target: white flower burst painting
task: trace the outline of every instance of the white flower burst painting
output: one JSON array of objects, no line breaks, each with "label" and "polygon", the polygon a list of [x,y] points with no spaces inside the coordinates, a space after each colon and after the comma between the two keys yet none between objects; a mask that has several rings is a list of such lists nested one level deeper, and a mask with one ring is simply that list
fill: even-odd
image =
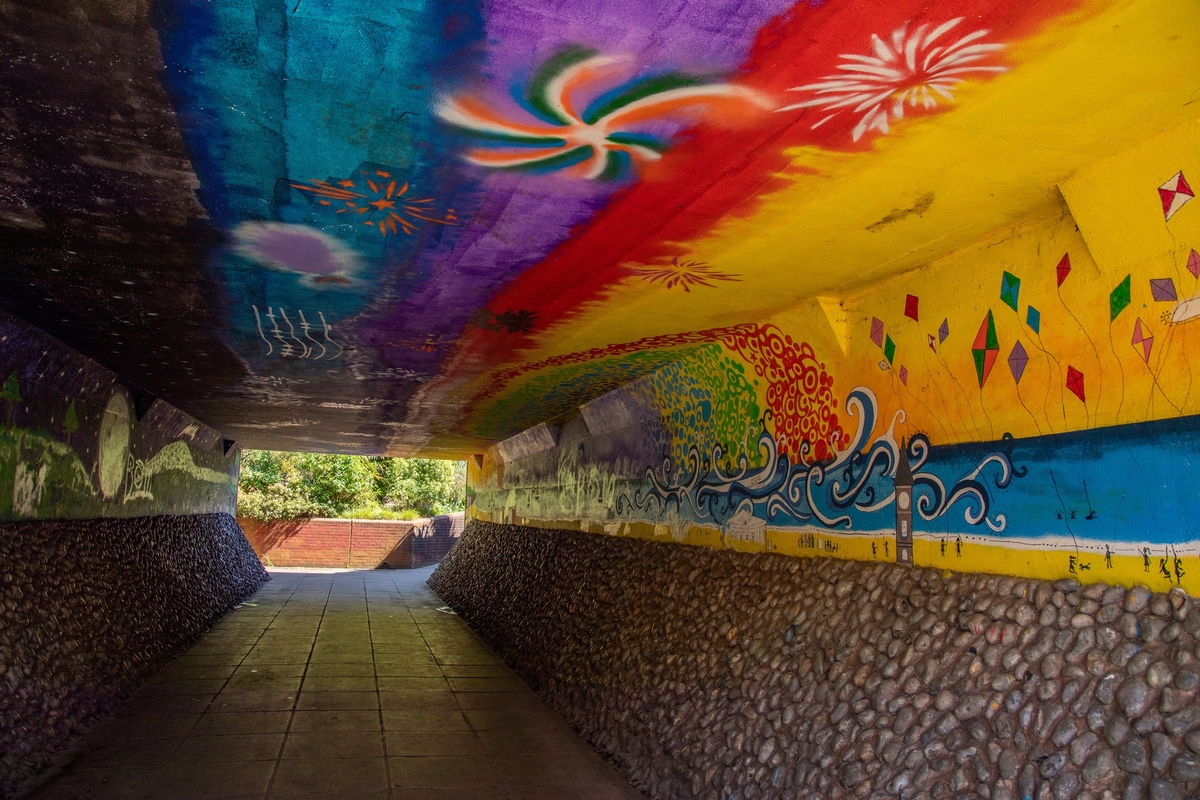
[{"label": "white flower burst painting", "polygon": [[952,90],[970,75],[1005,72],[1006,67],[984,63],[993,54],[1003,49],[1005,45],[981,41],[990,31],[981,28],[946,44],[949,35],[965,19],[959,16],[936,27],[926,24],[909,31],[908,22],[896,29],[888,42],[872,34],[872,55],[842,54],[843,63],[838,65],[839,73],[828,75],[816,82],[787,89],[815,95],[809,99],[777,109],[783,111],[807,108],[815,108],[832,112],[812,125],[813,130],[844,111],[862,115],[851,134],[856,142],[869,130],[889,133],[889,118],[903,118],[905,105],[929,109],[954,100]]}]

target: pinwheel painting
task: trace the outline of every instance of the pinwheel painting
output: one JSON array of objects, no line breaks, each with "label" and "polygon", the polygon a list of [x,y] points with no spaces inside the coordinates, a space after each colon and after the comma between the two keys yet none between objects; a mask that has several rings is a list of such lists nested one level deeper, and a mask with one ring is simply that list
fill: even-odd
[{"label": "pinwheel painting", "polygon": [[668,136],[644,128],[664,122],[680,122],[685,114],[741,111],[766,108],[766,101],[752,89],[673,72],[611,85],[612,78],[631,66],[629,59],[602,55],[593,50],[571,47],[549,58],[535,71],[519,101],[532,114],[526,120],[512,120],[474,96],[445,97],[436,108],[437,116],[447,123],[487,143],[467,150],[465,160],[484,167],[558,172],[588,179],[614,179],[630,173],[634,163],[658,161],[669,144]]},{"label": "pinwheel painting", "polygon": [[903,119],[906,106],[932,109],[955,100],[951,91],[969,76],[1005,72],[1007,67],[984,62],[1005,45],[981,41],[990,32],[986,29],[976,30],[947,44],[946,38],[964,19],[959,17],[932,28],[928,23],[909,32],[908,22],[895,29],[888,42],[872,34],[872,55],[843,54],[839,73],[826,76],[814,83],[793,87],[787,91],[810,93],[812,98],[777,109],[781,111],[812,108],[830,112],[811,126],[816,129],[844,111],[862,115],[851,132],[855,142],[869,130],[889,133],[889,119]]}]

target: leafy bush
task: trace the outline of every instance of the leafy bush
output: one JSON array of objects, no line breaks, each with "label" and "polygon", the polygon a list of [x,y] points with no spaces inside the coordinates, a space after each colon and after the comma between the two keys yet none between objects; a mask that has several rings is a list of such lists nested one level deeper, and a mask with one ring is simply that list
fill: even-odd
[{"label": "leafy bush", "polygon": [[342,516],[348,518],[371,520],[414,520],[422,516],[419,512],[413,509],[390,509],[378,504],[358,507],[345,512]]},{"label": "leafy bush", "polygon": [[383,458],[376,461],[378,472],[377,491],[384,507],[409,508],[417,510],[423,517],[463,509],[463,493],[455,490],[453,462],[427,459],[391,459]]},{"label": "leafy bush", "polygon": [[307,497],[298,487],[280,484],[269,487],[265,492],[239,487],[237,510],[238,516],[264,520],[293,519],[323,516],[328,516],[324,509]]},{"label": "leafy bush", "polygon": [[378,458],[330,454],[314,454],[243,450],[239,484],[238,515],[264,520],[301,518],[314,516],[375,519],[409,519],[463,509],[465,499],[465,464],[437,460]]}]

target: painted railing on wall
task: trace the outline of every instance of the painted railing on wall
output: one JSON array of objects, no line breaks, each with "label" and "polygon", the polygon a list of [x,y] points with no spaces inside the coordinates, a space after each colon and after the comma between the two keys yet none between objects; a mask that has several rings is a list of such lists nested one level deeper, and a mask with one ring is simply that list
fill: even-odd
[{"label": "painted railing on wall", "polygon": [[406,521],[333,519],[278,520],[266,522],[240,517],[239,523],[262,562],[269,567],[306,567],[367,569],[378,568],[416,568],[441,561],[457,541],[463,528],[463,513],[458,513]]}]

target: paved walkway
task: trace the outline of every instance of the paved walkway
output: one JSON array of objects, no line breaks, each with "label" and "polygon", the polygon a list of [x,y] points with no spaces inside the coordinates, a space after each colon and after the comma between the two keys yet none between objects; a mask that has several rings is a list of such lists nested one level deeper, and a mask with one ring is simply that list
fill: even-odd
[{"label": "paved walkway", "polygon": [[432,569],[348,572],[333,574],[278,573],[254,598],[220,622],[210,634],[135,695],[121,713],[87,735],[84,754],[32,796],[41,800],[76,798],[317,797],[435,800],[611,800],[641,797],[488,649],[457,616],[436,610],[442,603],[424,584]]}]

